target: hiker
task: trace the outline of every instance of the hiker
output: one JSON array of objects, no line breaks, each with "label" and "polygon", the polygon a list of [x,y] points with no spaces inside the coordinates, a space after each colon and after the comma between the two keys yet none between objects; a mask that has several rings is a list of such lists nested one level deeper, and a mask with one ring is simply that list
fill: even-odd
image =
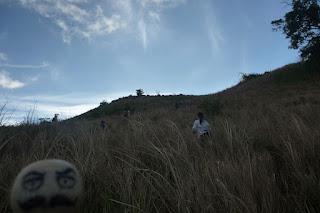
[{"label": "hiker", "polygon": [[209,128],[209,124],[204,118],[204,114],[201,112],[200,111],[197,115],[198,119],[194,121],[194,123],[192,129],[193,133],[197,134],[198,139],[202,141],[207,137],[210,135]]},{"label": "hiker", "polygon": [[105,120],[101,120],[100,125],[100,126],[104,131],[106,129],[107,125]]},{"label": "hiker", "polygon": [[125,110],[124,112],[124,116],[125,118],[129,118],[130,116],[130,110]]},{"label": "hiker", "polygon": [[58,115],[60,114],[55,114],[52,120],[52,123],[54,123],[58,122]]}]

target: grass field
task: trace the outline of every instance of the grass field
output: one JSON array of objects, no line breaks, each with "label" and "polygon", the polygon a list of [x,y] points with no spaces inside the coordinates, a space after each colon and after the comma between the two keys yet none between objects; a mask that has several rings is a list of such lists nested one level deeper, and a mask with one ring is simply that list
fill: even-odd
[{"label": "grass field", "polygon": [[[21,125],[17,127],[0,127],[0,212],[11,212],[8,203],[8,196],[12,182],[21,168],[34,161],[47,158],[58,158],[70,161],[76,165],[84,179],[85,191],[80,212],[260,212],[320,212],[320,86],[314,77],[299,81],[294,76],[289,82],[284,82],[278,69],[270,78],[268,73],[256,79],[241,83],[235,87],[214,95],[191,97],[191,102],[176,108],[173,102],[159,106],[146,97],[142,97],[149,102],[136,105],[135,112],[129,119],[116,114],[103,113],[99,119],[86,115],[70,121],[56,124],[34,125]],[[191,128],[196,112],[205,109],[212,127],[212,136],[204,143],[200,145],[192,133]],[[107,132],[99,129],[99,120],[104,117],[111,125]],[[294,70],[298,65],[291,65],[282,69]],[[120,112],[127,104],[116,110],[111,112]],[[214,107],[218,100],[219,107]]]}]

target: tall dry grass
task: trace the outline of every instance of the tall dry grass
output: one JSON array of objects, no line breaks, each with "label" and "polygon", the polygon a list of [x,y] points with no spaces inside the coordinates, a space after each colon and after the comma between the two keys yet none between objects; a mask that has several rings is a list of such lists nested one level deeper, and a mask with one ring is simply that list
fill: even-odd
[{"label": "tall dry grass", "polygon": [[193,121],[195,110],[158,110],[142,114],[136,114],[129,119],[115,117],[107,118],[112,127],[107,131],[102,131],[99,127],[99,122],[84,122],[62,123],[55,125],[22,125],[18,127],[0,128],[0,212],[11,212],[8,203],[8,196],[12,182],[21,168],[34,161],[49,158],[60,158],[73,162],[79,169],[84,179],[85,190],[81,212],[260,212],[319,212],[320,208],[320,130],[320,108],[306,105],[303,109],[296,108],[291,110],[273,107],[259,107],[248,109],[231,110],[209,120],[212,125],[212,136],[203,144],[199,144],[190,129]]}]

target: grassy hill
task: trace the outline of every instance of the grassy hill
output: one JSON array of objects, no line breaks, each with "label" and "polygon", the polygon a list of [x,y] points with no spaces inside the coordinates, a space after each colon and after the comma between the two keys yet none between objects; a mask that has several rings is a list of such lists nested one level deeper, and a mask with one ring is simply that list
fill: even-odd
[{"label": "grassy hill", "polygon": [[150,111],[157,109],[168,109],[172,110],[182,108],[190,107],[197,104],[201,100],[201,96],[187,96],[180,94],[182,95],[159,96],[139,96],[141,97],[133,96],[125,97],[114,101],[109,104],[101,104],[100,106],[74,118],[75,119],[82,119],[86,120],[90,119],[101,118],[107,116],[118,115],[122,115],[129,110],[132,114],[141,112]]},{"label": "grassy hill", "polygon": [[184,95],[154,96],[130,96],[118,99],[108,104],[104,104],[81,115],[75,117],[73,120],[89,120],[103,118],[110,116],[122,115],[129,110],[131,114],[145,112],[151,112],[159,109],[173,111],[188,110],[194,113],[198,110],[204,110],[209,116],[215,114],[237,109],[241,109],[249,107],[254,107],[278,106],[286,108],[309,106],[315,106],[320,104],[320,75],[316,67],[301,63],[295,63],[283,67],[270,72],[266,72],[262,74],[244,74],[240,82],[234,86],[218,93],[199,96]]},{"label": "grassy hill", "polygon": [[[127,97],[99,107],[65,122],[41,125],[23,125],[16,127],[0,127],[0,212],[10,212],[7,199],[11,184],[19,170],[27,164],[36,160],[48,158],[61,158],[74,163],[83,177],[85,186],[84,197],[79,212],[305,212],[320,212],[320,192],[319,188],[320,176],[320,100],[319,69],[298,62],[268,73],[245,75],[239,84],[216,94],[200,96],[157,96]],[[212,134],[205,143],[200,144],[190,130],[196,113],[200,110],[205,112],[212,129]],[[109,126],[107,132],[99,128],[100,119],[106,119]],[[124,110],[132,110],[132,114],[128,119],[122,115]]]}]

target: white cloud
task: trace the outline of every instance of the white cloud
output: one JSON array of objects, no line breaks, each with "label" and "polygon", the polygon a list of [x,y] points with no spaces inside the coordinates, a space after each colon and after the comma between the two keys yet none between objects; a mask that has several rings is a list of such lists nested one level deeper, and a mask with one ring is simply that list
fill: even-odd
[{"label": "white cloud", "polygon": [[46,68],[50,65],[49,64],[48,62],[42,62],[42,64],[36,65],[20,64],[9,64],[5,63],[1,64],[0,62],[0,67],[10,68],[23,69],[39,69]]},{"label": "white cloud", "polygon": [[104,93],[100,94],[94,93],[96,94],[86,93],[71,93],[60,95],[36,95],[20,97],[11,97],[15,99],[13,100],[18,100],[23,102],[26,103],[32,103],[36,102],[48,105],[58,105],[62,106],[79,105],[93,104],[98,105],[102,100],[106,100],[109,102],[118,98],[130,95],[130,92],[117,92],[115,93]]},{"label": "white cloud", "polygon": [[180,5],[181,4],[186,2],[186,0],[141,0],[136,2],[138,2],[139,12],[140,10],[140,12],[138,16],[138,34],[143,47],[145,50],[148,46],[148,45],[153,38],[159,35],[160,28],[161,24],[161,16],[164,10],[176,7]]},{"label": "white cloud", "polygon": [[[105,36],[111,33],[121,29],[126,26],[125,20],[122,20],[122,18],[116,14],[113,14],[109,16],[105,16],[105,12],[99,4],[95,4],[93,8],[89,1],[81,0],[20,0],[22,6],[33,10],[40,14],[40,15],[50,19],[62,30],[63,42],[70,43],[73,37],[77,36],[86,38],[90,40],[98,36]],[[104,1],[99,1],[102,3]]]},{"label": "white cloud", "polygon": [[156,21],[160,22],[161,21],[160,18],[160,14],[153,11],[149,11],[149,14],[150,18],[154,19]]},{"label": "white cloud", "polygon": [[186,2],[188,0],[139,0],[141,1],[137,1],[139,6],[140,15],[138,16],[139,20],[138,24],[139,36],[143,46],[145,50],[146,49],[148,45],[153,38],[158,36],[161,26],[161,17],[165,9],[166,10],[172,8],[174,8]]},{"label": "white cloud", "polygon": [[138,26],[140,34],[141,42],[142,40],[143,47],[146,51],[147,48],[147,42],[148,42],[147,38],[148,40],[147,36],[146,25],[143,19],[139,21]]},{"label": "white cloud", "polygon": [[[11,78],[9,73],[3,70],[1,71],[0,72],[0,87],[7,89],[16,89],[24,87],[27,84],[35,82],[39,80],[39,76],[29,76],[24,83],[18,80],[15,80]],[[0,52],[0,68],[5,68],[24,69],[41,69],[49,67],[49,63],[47,62],[43,62],[42,64],[36,65],[16,64],[14,64],[4,63],[8,61],[8,58],[6,54],[2,52]]]},{"label": "white cloud", "polygon": [[213,54],[214,54],[220,51],[222,46],[225,42],[225,38],[218,20],[215,16],[214,13],[215,12],[207,9],[209,8],[213,10],[213,5],[209,4],[206,8],[205,10],[206,14],[205,19],[205,26],[207,31],[209,42],[210,40],[211,45],[211,49]]},{"label": "white cloud", "polygon": [[56,81],[57,80],[62,76],[61,73],[60,69],[56,67],[52,67],[49,72],[50,73],[50,77],[52,81]]},{"label": "white cloud", "polygon": [[55,114],[58,114],[62,116],[62,118],[68,118],[81,114],[90,110],[98,106],[98,104],[81,104],[66,106],[51,105],[45,104],[36,104],[36,108],[38,112],[39,113],[48,116]]},{"label": "white cloud", "polygon": [[96,15],[95,13],[96,19],[88,27],[88,31],[86,32],[90,34],[88,35],[104,35],[109,34],[119,29],[124,28],[126,24],[122,21],[120,16],[118,15],[113,15],[109,18],[105,17],[104,14],[103,9],[100,7],[102,6],[97,6],[96,11]]},{"label": "white cloud", "polygon": [[1,71],[0,74],[0,87],[7,89],[16,89],[21,88],[25,86],[25,83],[21,82],[22,81],[15,80],[10,77],[9,73],[5,72],[6,71]]},{"label": "white cloud", "polygon": [[10,109],[15,109],[10,123],[18,123],[24,120],[27,114],[31,109],[35,109],[34,116],[39,117],[48,118],[53,116],[56,113],[60,114],[59,118],[64,119],[69,118],[86,112],[98,106],[101,101],[106,100],[109,102],[118,98],[127,96],[131,93],[128,92],[118,92],[120,93],[98,94],[93,94],[73,93],[61,95],[44,95],[22,96],[24,97],[17,96],[13,96],[7,97],[7,101]]},{"label": "white cloud", "polygon": [[0,62],[3,61],[7,61],[7,59],[8,59],[6,54],[2,52],[0,52]]},{"label": "white cloud", "polygon": [[186,2],[186,0],[140,0],[142,6],[147,7],[157,7],[158,9],[162,9],[175,7],[181,4]]},{"label": "white cloud", "polygon": [[38,65],[22,64],[15,64],[5,63],[8,61],[8,57],[4,52],[0,52],[0,67],[8,68],[23,69],[40,69],[44,68],[49,67],[49,63],[45,61]]},{"label": "white cloud", "polygon": [[[63,1],[55,0],[54,2],[54,6],[56,10],[57,13],[59,13],[59,15],[65,16],[76,22],[81,23],[85,23],[87,19],[91,18],[90,17],[90,13],[76,5],[75,3]],[[48,16],[50,16],[49,11],[48,13],[47,11]],[[39,5],[39,2],[38,3]]]},{"label": "white cloud", "polygon": [[64,42],[69,44],[71,41],[71,31],[65,22],[66,21],[60,20],[62,19],[58,19],[54,21],[56,22],[54,23],[56,23],[58,27],[62,29],[62,37]]},{"label": "white cloud", "polygon": [[213,29],[213,28],[209,26],[207,30],[208,30],[208,34],[210,42],[211,42],[212,49],[215,51],[219,51],[222,43],[224,43],[224,38],[220,32],[217,28],[215,29]]},{"label": "white cloud", "polygon": [[30,77],[30,81],[33,82],[37,82],[39,80],[39,76],[32,76],[34,77]]},{"label": "white cloud", "polygon": [[114,1],[116,0],[110,0],[110,4],[114,11],[116,11],[123,16],[128,20],[128,19],[132,18],[132,16],[134,12],[134,2],[131,0],[120,0]]},{"label": "white cloud", "polygon": [[65,43],[69,43],[76,37],[85,38],[89,40],[110,35],[111,34],[120,31],[137,34],[144,48],[146,48],[150,37],[157,34],[160,24],[162,11],[167,9],[176,7],[188,0],[97,0],[93,1],[83,0],[19,0],[22,6],[33,10],[40,14],[40,15],[49,19],[61,30],[63,40]]}]

